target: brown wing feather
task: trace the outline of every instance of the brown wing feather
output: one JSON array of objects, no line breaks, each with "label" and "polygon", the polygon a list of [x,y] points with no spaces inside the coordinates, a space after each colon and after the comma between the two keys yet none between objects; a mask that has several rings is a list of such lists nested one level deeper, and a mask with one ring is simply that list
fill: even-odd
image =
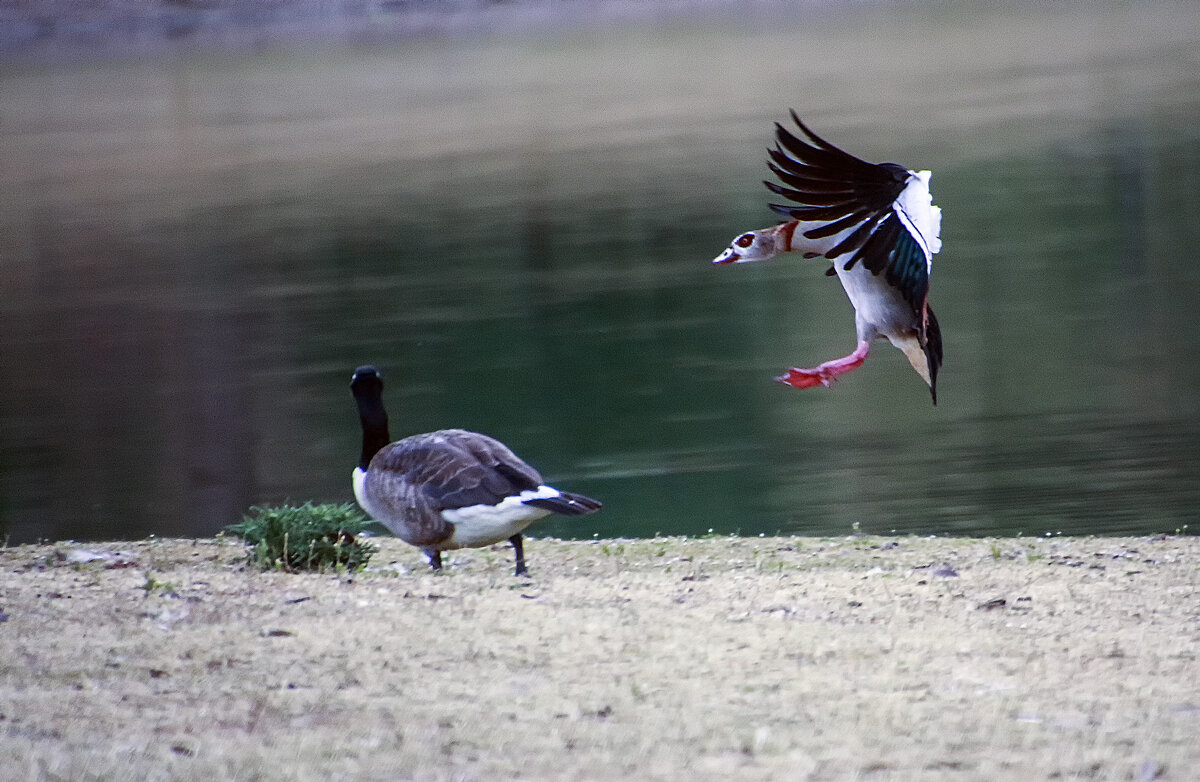
[{"label": "brown wing feather", "polygon": [[495,505],[507,497],[538,486],[542,483],[541,475],[496,439],[464,430],[442,430],[409,437],[391,444],[378,452],[370,464],[365,486],[372,500],[391,522],[383,521],[392,532],[410,544],[424,546],[436,544],[453,534],[453,527],[440,516],[443,510],[479,505]]}]

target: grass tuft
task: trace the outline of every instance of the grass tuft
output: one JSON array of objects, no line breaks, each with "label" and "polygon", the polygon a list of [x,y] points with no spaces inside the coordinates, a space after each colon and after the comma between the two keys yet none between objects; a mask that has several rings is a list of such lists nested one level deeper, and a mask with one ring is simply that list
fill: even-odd
[{"label": "grass tuft", "polygon": [[252,507],[241,523],[227,527],[227,531],[242,538],[250,549],[249,560],[264,570],[281,570],[289,572],[338,570],[357,571],[365,567],[376,548],[358,537],[369,521],[349,503],[339,505],[306,503],[301,506]]}]

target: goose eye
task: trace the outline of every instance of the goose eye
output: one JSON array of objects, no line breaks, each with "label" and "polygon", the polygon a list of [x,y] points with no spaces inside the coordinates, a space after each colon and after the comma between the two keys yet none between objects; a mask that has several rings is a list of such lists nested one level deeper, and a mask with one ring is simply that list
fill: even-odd
[{"label": "goose eye", "polygon": [[742,235],[735,240],[736,245],[741,248],[748,248],[754,243],[754,235],[750,233]]}]

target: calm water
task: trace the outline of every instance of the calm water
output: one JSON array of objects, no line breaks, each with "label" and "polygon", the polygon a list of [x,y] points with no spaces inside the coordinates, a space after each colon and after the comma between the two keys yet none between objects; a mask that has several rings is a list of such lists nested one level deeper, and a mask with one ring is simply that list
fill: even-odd
[{"label": "calm water", "polygon": [[[347,381],[358,363],[383,367],[394,436],[457,425],[499,436],[559,485],[603,499],[606,510],[586,520],[544,524],[543,533],[571,537],[717,532],[1010,534],[1170,532],[1196,523],[1200,483],[1200,18],[1192,5],[1160,3],[1085,10],[953,11],[947,6],[704,15],[429,36],[364,44],[215,53],[193,48],[122,60],[0,64],[0,531],[12,541],[213,534],[256,503],[348,500],[359,435]],[[834,142],[866,157],[932,169],[934,197],[946,213],[932,296],[946,339],[938,408],[899,352],[884,344],[833,390],[795,391],[770,382],[782,370],[842,355],[854,347],[853,318],[846,298],[817,261],[714,268],[708,262],[738,231],[770,225],[763,150],[790,105]]]}]

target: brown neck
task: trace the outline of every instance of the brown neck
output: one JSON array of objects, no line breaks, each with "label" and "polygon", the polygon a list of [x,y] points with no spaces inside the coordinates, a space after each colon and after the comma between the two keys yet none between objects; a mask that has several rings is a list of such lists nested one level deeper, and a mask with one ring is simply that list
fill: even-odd
[{"label": "brown neck", "polygon": [[792,252],[792,240],[796,229],[799,224],[799,220],[793,220],[776,225],[772,230],[776,236],[777,247],[779,252]]}]

